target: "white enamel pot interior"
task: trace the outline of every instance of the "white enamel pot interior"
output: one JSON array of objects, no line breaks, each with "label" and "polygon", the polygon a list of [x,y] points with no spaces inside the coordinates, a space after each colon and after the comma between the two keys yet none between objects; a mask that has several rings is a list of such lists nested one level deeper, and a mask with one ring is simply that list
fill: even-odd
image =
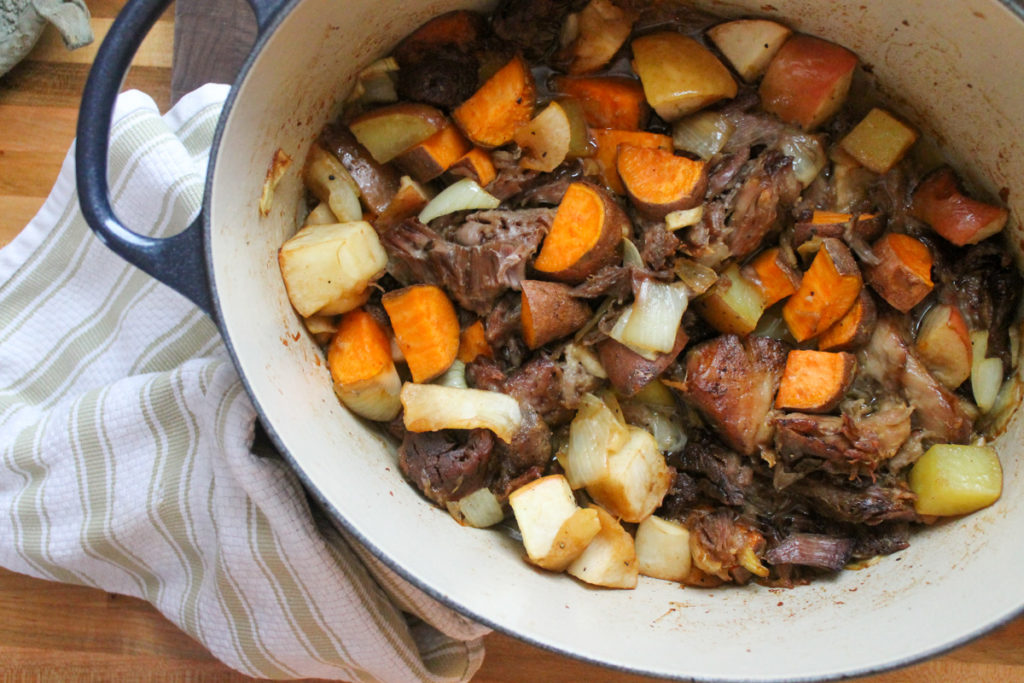
[{"label": "white enamel pot interior", "polygon": [[[249,62],[222,124],[207,196],[208,250],[215,300],[226,339],[270,434],[311,490],[351,533],[402,575],[433,596],[484,623],[545,648],[620,669],[659,676],[711,680],[806,680],[862,674],[904,664],[958,645],[1015,616],[1024,605],[1024,497],[1021,418],[997,441],[1006,477],[1001,501],[978,514],[915,534],[910,548],[867,568],[787,591],[753,586],[701,590],[644,578],[634,591],[594,590],[566,576],[544,573],[523,562],[520,544],[499,532],[459,527],[446,512],[431,506],[401,478],[393,445],[346,412],[335,398],[322,357],[289,304],[275,260],[279,244],[296,230],[296,208],[301,199],[300,166],[308,147],[349,89],[354,74],[429,17],[457,7],[487,6],[469,2],[360,0],[305,0],[289,4]],[[773,0],[771,6],[756,2],[707,2],[700,5],[726,15],[750,14],[777,18],[798,29],[840,42],[857,52],[905,115],[939,140],[945,153],[991,192],[1010,187],[1011,223],[1018,226],[1024,202],[1024,22],[1018,12],[996,0],[824,3],[819,0]],[[277,189],[271,215],[261,219],[256,206],[268,165],[278,147],[296,160]]]}]

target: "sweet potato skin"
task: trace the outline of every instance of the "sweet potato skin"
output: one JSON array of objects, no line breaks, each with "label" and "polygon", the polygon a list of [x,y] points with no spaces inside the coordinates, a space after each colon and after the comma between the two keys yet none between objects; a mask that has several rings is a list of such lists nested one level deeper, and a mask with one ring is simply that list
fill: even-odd
[{"label": "sweet potato skin", "polygon": [[675,345],[669,353],[659,354],[656,360],[649,360],[636,353],[626,346],[611,338],[606,339],[598,344],[597,349],[600,362],[615,390],[625,396],[633,396],[661,374],[674,362],[690,339],[681,326],[677,333]]},{"label": "sweet potato skin", "polygon": [[852,352],[864,346],[870,338],[878,319],[877,307],[869,288],[862,288],[857,300],[846,315],[820,335],[818,341],[819,350]]},{"label": "sweet potato skin", "polygon": [[568,336],[584,325],[591,318],[592,312],[585,302],[571,295],[571,287],[563,283],[534,280],[523,280],[521,284],[522,292],[522,301],[521,316],[524,339],[531,350],[539,348],[552,341]]}]

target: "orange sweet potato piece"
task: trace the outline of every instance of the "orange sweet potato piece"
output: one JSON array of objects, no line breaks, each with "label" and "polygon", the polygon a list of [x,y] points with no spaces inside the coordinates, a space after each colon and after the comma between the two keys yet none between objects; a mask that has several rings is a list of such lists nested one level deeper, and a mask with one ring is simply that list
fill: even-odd
[{"label": "orange sweet potato piece", "polygon": [[460,341],[457,359],[465,363],[470,363],[479,356],[493,357],[493,351],[486,339],[484,326],[482,320],[478,320],[469,326],[463,329],[460,335]]},{"label": "orange sweet potato piece", "polygon": [[951,169],[945,167],[936,171],[923,180],[914,191],[912,211],[915,216],[928,224],[940,235],[953,244],[960,246],[977,243],[1001,231],[1008,220],[1008,211],[1004,208],[982,202],[965,195],[960,188],[955,175]]},{"label": "orange sweet potato piece", "polygon": [[388,292],[382,296],[382,304],[389,317],[398,345],[407,363],[414,382],[419,383],[429,381],[444,372],[456,359],[460,341],[460,330],[457,316],[454,306],[443,290],[436,286],[420,284]]},{"label": "orange sweet potato piece", "polygon": [[652,148],[657,148],[670,151],[673,149],[671,136],[639,131],[608,129],[592,129],[591,133],[596,145],[596,150],[593,157],[598,167],[603,183],[609,188],[618,194],[625,194],[626,191],[618,173],[617,167],[618,147],[623,144]]},{"label": "orange sweet potato piece", "polygon": [[861,273],[852,254],[843,242],[834,238],[825,238],[810,267],[804,275],[799,288],[784,304],[782,314],[794,338],[799,342],[812,338],[826,330],[843,317],[856,300],[863,285]]},{"label": "orange sweet potato piece", "polygon": [[580,103],[586,123],[593,128],[606,128],[624,130],[639,130],[645,125],[650,113],[650,109],[646,102],[642,86],[638,80],[620,76],[561,76],[553,79],[553,86],[557,91],[571,96]]},{"label": "orange sweet potato piece", "polygon": [[777,409],[792,410],[811,413],[821,413],[830,412],[839,404],[856,375],[856,357],[851,353],[795,349],[789,352],[775,403]]},{"label": "orange sweet potato piece", "polygon": [[571,295],[571,288],[567,284],[535,280],[522,280],[521,285],[521,321],[523,338],[530,349],[537,349],[552,341],[568,336],[584,325],[592,317],[592,312],[585,302]]},{"label": "orange sweet potato piece", "polygon": [[618,262],[623,235],[629,228],[629,220],[624,211],[605,190],[587,182],[575,182],[570,185],[560,203],[551,227],[533,264],[535,269],[553,279],[571,283],[579,283],[602,267]]},{"label": "orange sweet potato piece", "polygon": [[868,288],[862,288],[858,298],[850,309],[843,317],[824,332],[819,335],[818,342],[818,350],[829,351],[854,351],[865,345],[870,338],[877,321],[877,309],[873,297]]},{"label": "orange sweet potato piece", "polygon": [[327,358],[328,368],[335,383],[339,385],[348,385],[376,377],[392,366],[390,341],[381,326],[371,314],[360,308],[344,314],[328,349]]},{"label": "orange sweet potato piece", "polygon": [[425,183],[437,178],[473,148],[455,127],[449,124],[428,138],[399,155],[395,160],[396,164],[418,182]]},{"label": "orange sweet potato piece", "polygon": [[535,102],[536,92],[533,77],[529,67],[521,56],[517,55],[494,74],[467,100],[454,110],[453,118],[469,140],[481,147],[492,148],[511,142],[516,131],[531,120]]},{"label": "orange sweet potato piece", "polygon": [[801,283],[801,275],[794,265],[787,261],[784,254],[780,248],[774,247],[763,251],[741,270],[742,274],[760,289],[765,301],[766,308],[796,292]]},{"label": "orange sweet potato piece", "polygon": [[670,151],[621,143],[618,150],[616,168],[628,195],[639,213],[653,219],[661,219],[673,211],[689,209],[703,202],[708,179],[706,163],[679,156]]},{"label": "orange sweet potato piece", "polygon": [[932,290],[931,269],[934,261],[927,245],[906,234],[888,233],[881,238],[872,246],[872,250],[879,260],[879,264],[866,266],[864,275],[866,280],[875,291],[892,306],[905,314],[924,298]]},{"label": "orange sweet potato piece", "polygon": [[496,177],[496,171],[489,153],[482,148],[474,147],[454,163],[449,170],[449,174],[453,176],[468,178],[474,181],[483,188],[490,184]]}]

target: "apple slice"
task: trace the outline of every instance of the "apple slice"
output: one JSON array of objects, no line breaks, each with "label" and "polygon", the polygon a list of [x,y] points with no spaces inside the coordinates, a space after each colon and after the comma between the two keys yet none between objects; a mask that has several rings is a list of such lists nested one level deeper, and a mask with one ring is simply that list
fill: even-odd
[{"label": "apple slice", "polygon": [[513,139],[524,152],[519,166],[527,169],[550,173],[561,164],[566,158],[583,156],[589,153],[589,140],[586,123],[581,109],[578,103],[570,99],[565,99],[560,101],[553,101],[528,123],[517,130]]},{"label": "apple slice", "polygon": [[535,480],[512,492],[508,499],[521,533],[528,561],[540,567],[554,571],[562,571],[580,555],[601,529],[598,512],[594,508],[581,509],[577,506],[572,490],[563,475],[550,475]]},{"label": "apple slice", "polygon": [[636,587],[638,579],[638,567],[633,537],[609,513],[598,506],[591,505],[590,509],[596,511],[600,525],[600,530],[579,556],[566,569],[567,573],[589,584],[612,588],[632,589]]},{"label": "apple slice", "polygon": [[840,142],[840,146],[863,166],[879,174],[886,173],[905,156],[907,152],[917,140],[918,135],[917,131],[885,110],[874,107]]},{"label": "apple slice", "polygon": [[689,531],[683,526],[675,522],[653,515],[640,523],[636,531],[635,548],[639,572],[643,575],[666,580],[681,582],[691,571],[691,557],[689,545]]},{"label": "apple slice", "polygon": [[375,161],[382,164],[387,163],[410,148],[423,142],[449,125],[446,117],[440,110],[425,104],[404,102],[375,109],[358,116],[349,123],[349,128],[357,140],[368,150]]},{"label": "apple slice", "polygon": [[759,90],[764,109],[779,116],[784,122],[798,124],[807,131],[816,128],[838,111],[846,99],[858,61],[854,53],[834,43],[806,35],[793,35],[778,51],[768,67]]},{"label": "apple slice", "polygon": [[769,20],[757,19],[743,19],[721,23],[708,30],[708,36],[744,80],[749,83],[763,75],[772,59],[793,32],[787,27]]},{"label": "apple slice", "polygon": [[972,368],[972,348],[969,330],[958,307],[951,304],[939,304],[930,309],[923,317],[916,340],[916,350],[927,368],[938,380],[951,389],[955,389],[970,377]]},{"label": "apple slice", "polygon": [[671,122],[722,99],[735,97],[738,87],[729,71],[714,54],[694,39],[675,32],[660,32],[639,37],[632,41],[634,71],[639,75],[648,102],[665,121]]},{"label": "apple slice", "polygon": [[1004,208],[985,203],[967,196],[960,190],[956,175],[946,166],[926,177],[914,191],[912,211],[915,216],[928,224],[940,235],[953,244],[960,246],[977,243],[1001,231],[1008,220],[1008,211]]}]

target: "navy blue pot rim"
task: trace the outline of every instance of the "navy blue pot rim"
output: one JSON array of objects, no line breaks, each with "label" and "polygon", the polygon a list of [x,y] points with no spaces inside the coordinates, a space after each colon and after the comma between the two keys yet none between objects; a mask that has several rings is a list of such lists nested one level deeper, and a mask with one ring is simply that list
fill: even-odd
[{"label": "navy blue pot rim", "polygon": [[[1024,615],[1024,604],[999,619],[940,646],[876,666],[864,667],[824,677],[817,676],[753,677],[748,678],[704,676],[696,678],[684,671],[666,673],[639,668],[615,666],[591,656],[559,647],[516,631],[492,617],[471,609],[426,583],[410,570],[393,559],[357,528],[329,501],[284,444],[242,368],[234,343],[222,325],[223,311],[216,287],[207,266],[213,261],[209,240],[209,207],[219,149],[228,116],[236,101],[239,90],[267,41],[291,10],[304,0],[247,0],[256,12],[259,33],[254,45],[239,72],[225,101],[212,143],[204,191],[203,209],[193,223],[176,237],[187,235],[161,254],[172,254],[169,264],[170,273],[152,262],[152,255],[139,258],[133,246],[138,243],[149,248],[147,239],[132,233],[126,235],[110,209],[106,194],[106,147],[104,142],[102,185],[104,192],[100,202],[96,191],[80,199],[87,220],[104,243],[127,260],[188,297],[214,320],[258,416],[254,438],[268,440],[296,474],[315,503],[349,534],[398,575],[437,601],[490,628],[547,651],[613,670],[674,680],[697,680],[709,683],[765,683],[780,681],[798,683],[827,680],[843,680],[896,670],[938,656],[965,645]],[[147,30],[171,0],[132,0],[128,5],[160,6],[160,11],[150,17],[140,30],[138,40],[128,55],[128,62]],[[1024,0],[997,0],[1009,11],[1024,23]],[[86,159],[87,165],[83,168],[80,155],[75,157],[80,188],[84,170],[97,171],[97,166]],[[186,272],[188,282],[206,284],[201,289],[182,282],[181,272]],[[80,115],[78,134],[80,142],[75,154],[80,154],[83,128]],[[111,216],[116,224],[112,238],[109,224]],[[94,135],[97,129],[91,126],[83,132]],[[109,120],[102,139],[109,139]],[[120,85],[119,77],[113,93],[115,98]],[[83,95],[83,112],[87,104]]]}]

